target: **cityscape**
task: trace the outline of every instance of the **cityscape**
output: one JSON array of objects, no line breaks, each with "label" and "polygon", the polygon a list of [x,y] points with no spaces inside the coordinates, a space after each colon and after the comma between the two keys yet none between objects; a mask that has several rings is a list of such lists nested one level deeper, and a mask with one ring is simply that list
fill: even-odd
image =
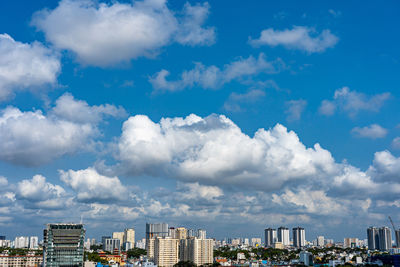
[{"label": "cityscape", "polygon": [[43,231],[43,239],[39,242],[39,236],[24,237],[20,235],[13,240],[9,240],[4,236],[0,236],[0,266],[27,267],[51,266],[114,267],[124,266],[129,267],[138,266],[149,267],[210,266],[251,266],[255,267],[268,266],[327,266],[331,267],[363,265],[372,266],[397,266],[400,262],[400,229],[393,228],[396,240],[392,240],[392,230],[388,227],[367,227],[367,239],[351,237],[346,238],[342,241],[335,241],[319,235],[311,241],[306,241],[306,230],[301,227],[293,227],[291,236],[289,228],[282,226],[276,229],[266,228],[263,233],[264,239],[259,237],[245,238],[225,238],[221,240],[208,237],[205,229],[190,229],[183,227],[171,227],[166,223],[146,223],[145,239],[135,240],[135,228],[127,228],[120,232],[115,232],[98,240],[84,236],[86,232],[83,224],[63,223],[49,223]]},{"label": "cityscape", "polygon": [[206,267],[222,266],[245,267],[400,267],[400,0],[344,0],[338,1],[306,0],[0,0],[0,267]]}]

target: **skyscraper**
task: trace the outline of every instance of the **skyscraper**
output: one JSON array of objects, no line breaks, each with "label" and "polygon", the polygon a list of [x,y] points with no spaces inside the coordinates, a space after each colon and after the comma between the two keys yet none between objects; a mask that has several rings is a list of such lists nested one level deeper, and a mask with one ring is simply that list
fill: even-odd
[{"label": "skyscraper", "polygon": [[83,228],[83,224],[75,224],[61,223],[59,224],[48,224],[44,232],[44,247],[43,251],[44,255],[44,266],[55,267],[65,266],[76,267],[84,267],[84,247],[85,229]]},{"label": "skyscraper", "polygon": [[[114,239],[118,239],[120,240],[119,244],[121,245],[119,246],[122,246],[124,242],[124,232],[113,232],[112,234],[112,238]],[[118,249],[120,250],[121,248],[119,247]]]},{"label": "skyscraper", "polygon": [[128,228],[124,230],[124,237],[123,241],[124,247],[126,250],[133,248],[135,245],[135,232],[134,228]]},{"label": "skyscraper", "polygon": [[297,228],[293,228],[293,246],[299,248],[306,246],[305,245],[305,229],[300,227],[295,227]]},{"label": "skyscraper", "polygon": [[277,234],[278,242],[282,243],[283,246],[288,246],[290,243],[289,233],[289,229],[285,227],[282,226],[278,228]]},{"label": "skyscraper", "polygon": [[384,251],[386,251],[392,248],[392,243],[391,232],[390,228],[386,227],[383,227],[379,228],[379,250]]},{"label": "skyscraper", "polygon": [[276,229],[268,228],[266,229],[265,230],[265,246],[268,247],[272,247],[275,242],[277,242],[277,233]]},{"label": "skyscraper", "polygon": [[395,231],[396,245],[397,248],[400,248],[400,229],[396,230]]},{"label": "skyscraper", "polygon": [[154,239],[150,239],[155,241],[154,242],[154,261],[157,266],[164,267],[171,267],[178,263],[179,259],[179,240],[168,237],[157,237]]},{"label": "skyscraper", "polygon": [[379,248],[379,232],[377,228],[372,226],[367,229],[368,243],[368,249],[371,250],[378,250]]},{"label": "skyscraper", "polygon": [[190,261],[198,266],[202,266],[214,263],[213,262],[213,239],[201,239],[194,237],[186,239],[180,240],[179,259],[181,261]]},{"label": "skyscraper", "polygon": [[37,249],[38,247],[38,237],[36,236],[31,236],[29,242],[29,248],[32,249]]},{"label": "skyscraper", "polygon": [[[200,239],[206,239],[206,230],[200,229],[198,229],[197,233],[197,237]],[[189,234],[188,237],[190,237]]]}]

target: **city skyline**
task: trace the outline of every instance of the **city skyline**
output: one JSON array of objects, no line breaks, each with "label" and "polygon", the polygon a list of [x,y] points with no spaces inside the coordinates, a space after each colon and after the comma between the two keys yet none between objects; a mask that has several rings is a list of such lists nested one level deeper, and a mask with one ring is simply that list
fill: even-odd
[{"label": "city skyline", "polygon": [[134,227],[138,238],[145,234],[145,222],[166,222],[177,227],[183,225],[192,229],[207,229],[207,235],[220,239],[226,237],[264,237],[264,228],[288,227],[291,237],[293,228],[301,226],[312,240],[318,236],[338,240],[348,237],[367,239],[366,228],[390,226],[388,216],[392,216],[396,229],[400,227],[400,90],[400,53],[397,48],[400,41],[397,28],[400,18],[395,12],[400,6],[397,1],[388,1],[384,5],[375,1],[325,3],[315,0],[306,4],[291,0],[280,2],[256,1],[249,4],[242,1],[91,0],[29,1],[18,0],[0,2],[0,227],[6,236],[40,236],[42,226],[49,222],[84,222],[88,236],[98,236]]}]

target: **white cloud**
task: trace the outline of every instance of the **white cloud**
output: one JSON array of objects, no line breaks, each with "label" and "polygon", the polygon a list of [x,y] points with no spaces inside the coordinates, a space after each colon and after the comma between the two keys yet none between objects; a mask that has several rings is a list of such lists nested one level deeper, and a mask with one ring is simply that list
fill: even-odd
[{"label": "white cloud", "polygon": [[60,49],[73,51],[77,56],[79,61],[84,64],[99,66],[108,66],[140,57],[153,57],[159,53],[161,48],[175,41],[186,45],[208,45],[213,43],[215,39],[215,28],[203,28],[202,26],[208,15],[209,7],[207,3],[194,5],[185,4],[182,17],[176,17],[173,11],[168,8],[165,0],[153,0],[135,1],[131,3],[120,3],[115,1],[110,4],[102,3],[92,0],[62,0],[54,10],[43,10],[35,14],[32,22],[37,28],[45,33],[46,39]]},{"label": "white cloud", "polygon": [[371,176],[373,176],[376,181],[383,182],[395,182],[399,183],[400,179],[400,158],[397,158],[388,151],[383,151],[379,152],[376,152],[374,156],[373,164],[369,167],[368,172]]},{"label": "white cloud", "polygon": [[385,102],[387,100],[391,97],[390,93],[384,93],[371,96],[368,96],[362,93],[356,91],[352,91],[347,87],[342,87],[344,88],[337,89],[334,94],[333,100],[323,100],[319,111],[321,114],[329,116],[334,114],[336,109],[346,113],[352,117],[356,116],[360,111],[365,111],[378,112]]},{"label": "white cloud", "polygon": [[157,123],[152,122],[147,116],[140,115],[129,118],[123,125],[123,132],[119,142],[119,158],[128,172],[135,175],[145,174],[156,175],[165,175],[188,181],[195,181],[218,184],[225,184],[255,187],[261,190],[273,190],[292,180],[318,177],[326,175],[335,170],[334,161],[330,153],[322,148],[317,144],[312,148],[306,148],[300,141],[297,135],[280,124],[269,130],[259,129],[253,137],[246,135],[230,120],[224,116],[213,115],[203,118],[193,115],[183,118],[166,118]]},{"label": "white cloud", "polygon": [[41,175],[34,175],[31,180],[23,180],[17,184],[16,198],[20,199],[25,200],[29,203],[26,204],[27,207],[40,208],[46,208],[48,209],[64,207],[65,203],[61,198],[65,195],[65,190],[61,186],[50,184],[52,183],[47,182],[45,177]]},{"label": "white cloud", "polygon": [[42,90],[46,88],[45,85],[53,85],[57,83],[57,75],[59,74],[61,67],[59,56],[50,49],[47,48],[38,42],[34,42],[31,44],[15,41],[12,37],[7,34],[0,34],[0,101],[8,98],[14,95],[15,92],[25,90],[34,92]]},{"label": "white cloud", "polygon": [[213,201],[217,200],[224,195],[222,190],[219,187],[215,186],[211,186],[201,185],[197,182],[195,183],[178,183],[178,188],[177,186],[178,191],[182,191],[179,193],[179,197],[184,199],[200,201],[201,199],[209,201]]},{"label": "white cloud", "polygon": [[213,65],[207,67],[201,63],[196,63],[194,68],[190,70],[186,70],[182,72],[180,79],[173,81],[169,81],[166,79],[170,72],[164,69],[150,77],[149,80],[155,90],[177,91],[197,86],[207,89],[217,89],[225,84],[234,80],[238,80],[261,73],[278,73],[284,64],[280,59],[273,61],[267,61],[265,54],[260,53],[257,59],[251,55],[247,58],[241,58],[226,65],[221,69]]},{"label": "white cloud", "polygon": [[57,117],[66,119],[66,120],[83,123],[97,123],[101,121],[103,116],[107,115],[115,117],[122,117],[128,115],[122,106],[118,107],[108,104],[96,106],[89,106],[87,102],[82,100],[76,100],[71,94],[67,93],[56,100],[56,106],[52,109],[52,113],[56,115]]},{"label": "white cloud", "polygon": [[327,49],[335,46],[339,39],[338,37],[333,34],[327,29],[323,30],[319,35],[314,29],[302,26],[294,26],[293,29],[286,29],[281,31],[270,28],[266,29],[262,31],[260,37],[257,39],[249,39],[249,43],[253,46],[259,46],[263,45],[276,46],[281,45],[289,49],[302,50],[311,53],[322,52]]},{"label": "white cloud", "polygon": [[394,138],[391,144],[391,146],[395,149],[400,149],[400,137],[395,137],[397,138]]},{"label": "white cloud", "polygon": [[4,187],[8,185],[8,181],[6,177],[2,176],[0,176],[0,188]]},{"label": "white cloud", "polygon": [[265,92],[263,90],[257,89],[252,89],[247,92],[242,94],[236,93],[234,92],[230,94],[227,100],[224,104],[224,109],[228,111],[234,112],[238,112],[243,110],[243,109],[240,104],[253,103],[259,100],[265,96]]},{"label": "white cloud", "polygon": [[287,115],[287,120],[290,121],[296,121],[300,119],[303,112],[307,105],[307,101],[303,100],[304,99],[300,99],[298,100],[291,100],[286,102],[285,104],[287,108],[285,111],[285,112]]},{"label": "white cloud", "polygon": [[370,138],[373,139],[382,138],[386,136],[387,132],[387,130],[379,125],[377,124],[371,124],[371,125],[363,127],[356,127],[351,130],[351,133],[358,137]]},{"label": "white cloud", "polygon": [[86,102],[73,99],[72,95],[66,94],[57,100],[57,104],[55,108],[50,110],[46,116],[41,110],[29,111],[22,111],[14,107],[8,107],[0,111],[0,160],[27,166],[35,166],[43,164],[67,154],[75,153],[76,152],[91,149],[93,145],[93,138],[99,135],[99,130],[97,124],[103,114],[114,116],[118,116],[124,113],[124,109],[109,105],[93,106],[88,106]]},{"label": "white cloud", "polygon": [[95,169],[91,168],[87,168],[87,169],[75,171],[73,170],[64,171],[60,170],[60,179],[77,192],[77,197],[78,201],[85,202],[100,202],[98,203],[127,199],[129,195],[127,190],[121,183],[118,177],[109,177],[99,174]]}]

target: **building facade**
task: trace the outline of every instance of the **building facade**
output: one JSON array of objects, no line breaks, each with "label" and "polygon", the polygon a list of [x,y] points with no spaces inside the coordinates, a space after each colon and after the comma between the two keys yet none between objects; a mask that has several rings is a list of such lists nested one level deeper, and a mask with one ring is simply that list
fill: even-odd
[{"label": "building facade", "polygon": [[277,242],[277,233],[276,229],[268,228],[264,230],[265,236],[265,246],[268,247],[272,247],[275,242]]},{"label": "building facade", "polygon": [[295,227],[297,228],[293,228],[293,246],[299,248],[304,247],[305,245],[306,240],[305,237],[305,229],[300,227]]},{"label": "building facade", "polygon": [[[169,235],[170,229],[168,228],[168,224],[164,223],[155,223],[157,224],[146,223],[146,247],[147,255],[150,260],[154,260],[154,251],[155,239],[158,237],[167,237],[171,235]],[[174,229],[173,233],[176,233],[175,229]]]},{"label": "building facade", "polygon": [[47,224],[44,234],[43,264],[44,266],[53,267],[67,266],[72,267],[84,267],[84,248],[85,230],[82,224],[67,224],[61,223],[59,224]]},{"label": "building facade", "polygon": [[195,237],[181,240],[180,239],[179,258],[180,261],[188,261],[192,262],[198,266],[205,265],[213,263],[213,252],[214,244],[212,239],[200,239]]},{"label": "building facade", "polygon": [[179,240],[168,237],[157,237],[154,239],[154,262],[157,266],[162,267],[171,267],[178,263],[179,259]]},{"label": "building facade", "polygon": [[104,238],[103,249],[103,250],[108,252],[113,253],[115,249],[116,250],[120,251],[121,243],[120,244],[120,239],[116,238],[106,238],[105,240]]},{"label": "building facade", "polygon": [[285,227],[279,227],[277,232],[277,236],[278,242],[282,243],[283,246],[290,246],[289,229]]}]

